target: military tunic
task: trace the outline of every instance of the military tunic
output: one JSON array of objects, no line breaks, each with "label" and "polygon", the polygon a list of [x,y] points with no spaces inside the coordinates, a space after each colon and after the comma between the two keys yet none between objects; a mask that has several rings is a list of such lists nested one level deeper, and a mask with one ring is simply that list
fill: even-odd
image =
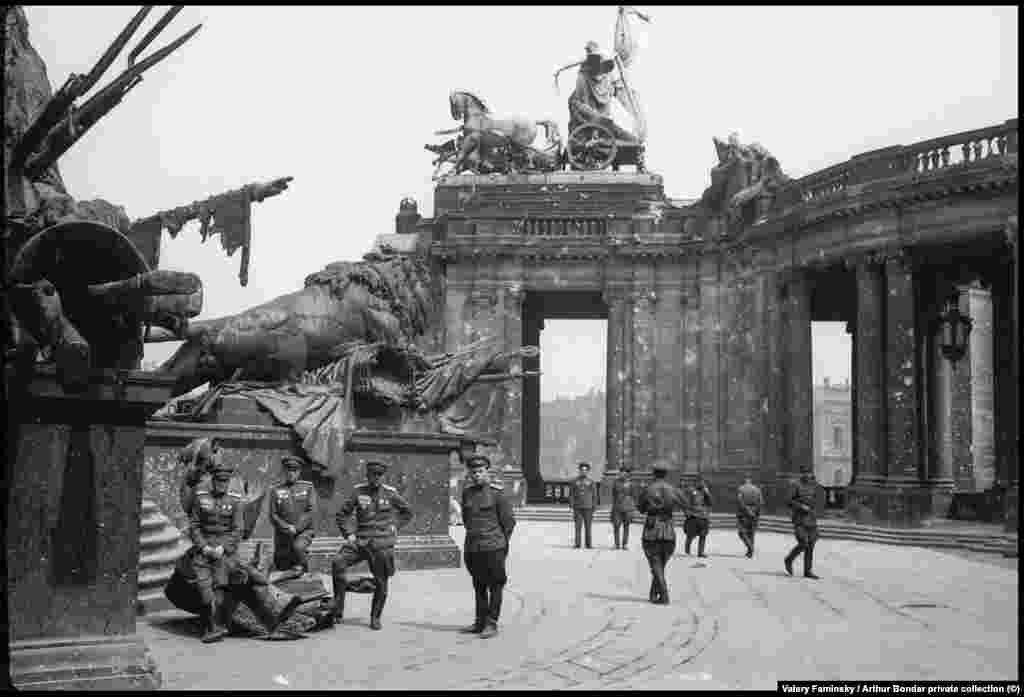
[{"label": "military tunic", "polygon": [[[178,568],[185,580],[195,584],[206,604],[212,602],[214,590],[236,583],[244,583],[247,579],[245,567],[238,561],[237,552],[243,529],[243,510],[241,496],[231,492],[221,495],[201,490],[193,498],[189,517],[190,521],[189,532],[193,545],[179,561]],[[202,550],[206,547],[223,546],[223,555],[218,559],[211,559]]]},{"label": "military tunic", "polygon": [[467,485],[462,494],[462,513],[465,532],[464,561],[473,581],[476,603],[476,624],[481,627],[488,623],[496,625],[500,616],[503,586],[507,582],[506,561],[509,542],[516,523],[512,506],[506,497],[501,486],[494,483],[479,485]]},{"label": "military tunic", "polygon": [[597,488],[594,481],[585,476],[579,476],[573,482],[571,488],[571,506],[573,511],[575,528],[575,547],[579,548],[581,544],[581,533],[584,533],[586,548],[592,548],[592,519],[597,497]]},{"label": "military tunic", "polygon": [[683,493],[663,479],[654,479],[641,494],[638,503],[637,509],[646,516],[642,537],[643,549],[652,573],[652,582],[650,596],[651,602],[668,603],[668,590],[665,575],[665,567],[675,551],[676,539],[673,512],[685,507]]},{"label": "military tunic", "polygon": [[816,484],[812,482],[800,482],[795,486],[789,503],[792,513],[792,521],[797,544],[785,558],[786,571],[791,571],[791,565],[797,556],[803,554],[804,575],[816,579],[812,571],[814,547],[818,538],[818,530],[816,514]]},{"label": "military tunic", "polygon": [[[313,514],[317,505],[316,491],[312,483],[304,480],[299,480],[293,483],[282,483],[272,489],[270,499],[270,518],[275,530],[274,547],[275,567],[281,571],[297,565],[307,568],[307,551],[314,537],[313,522]],[[294,526],[295,534],[289,530],[288,525]]]},{"label": "military tunic", "polygon": [[394,575],[394,548],[397,538],[397,531],[412,519],[413,514],[407,502],[393,486],[382,484],[375,489],[367,483],[360,483],[343,503],[336,516],[337,525],[345,536],[355,535],[355,544],[343,544],[334,560],[342,562],[345,568],[365,559],[368,563],[373,576],[378,579]]},{"label": "military tunic", "polygon": [[710,528],[710,515],[712,503],[710,492],[705,488],[692,487],[686,496],[687,509],[684,524],[684,532],[686,536],[685,545],[685,550],[688,555],[694,538],[698,538],[698,555],[703,557],[706,538]]},{"label": "military tunic", "polygon": [[756,485],[744,483],[739,488],[737,492],[737,522],[738,534],[748,549],[748,555],[752,555],[754,547],[754,539],[763,503],[763,497],[760,489]]},{"label": "military tunic", "polygon": [[613,528],[614,545],[619,548],[620,542],[620,528],[622,533],[621,541],[623,546],[628,546],[629,528],[636,505],[636,500],[640,492],[639,486],[627,477],[614,479],[611,490],[612,503],[611,508],[611,521]]}]

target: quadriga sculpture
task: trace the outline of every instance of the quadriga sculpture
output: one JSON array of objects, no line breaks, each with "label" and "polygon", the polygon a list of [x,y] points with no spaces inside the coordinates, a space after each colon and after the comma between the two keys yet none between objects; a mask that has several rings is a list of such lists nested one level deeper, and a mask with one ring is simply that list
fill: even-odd
[{"label": "quadriga sculpture", "polygon": [[304,371],[317,369],[337,359],[342,347],[353,342],[384,343],[394,346],[406,346],[425,330],[432,305],[429,270],[419,259],[397,257],[371,257],[361,262],[336,262],[307,277],[303,289],[282,296],[233,316],[191,323],[186,331],[186,341],[160,369],[180,377],[174,394],[182,394],[208,381],[215,383],[246,380],[270,382],[296,381]]}]

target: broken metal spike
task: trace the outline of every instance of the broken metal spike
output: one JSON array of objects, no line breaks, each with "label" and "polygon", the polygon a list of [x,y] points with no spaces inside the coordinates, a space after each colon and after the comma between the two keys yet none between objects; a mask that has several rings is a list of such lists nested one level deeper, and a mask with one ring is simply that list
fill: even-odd
[{"label": "broken metal spike", "polygon": [[168,55],[190,39],[203,25],[199,24],[174,41],[137,64],[133,66],[126,71],[125,75],[131,73],[136,74],[140,74],[162,60]]},{"label": "broken metal spike", "polygon": [[127,60],[127,64],[129,68],[133,66],[136,58],[156,37],[173,19],[184,7],[184,5],[177,5],[168,10],[165,14],[132,51],[128,56]]},{"label": "broken metal spike", "polygon": [[79,94],[85,93],[99,80],[126,45],[151,10],[153,6],[143,6],[122,31],[88,74],[79,87]]},{"label": "broken metal spike", "polygon": [[91,98],[81,107],[80,111],[90,111],[95,104],[108,98],[111,92],[119,91],[123,92],[127,83],[134,86],[141,77],[141,74],[160,61],[192,37],[201,27],[202,27],[201,23],[170,44],[139,63],[128,69],[112,82]]}]

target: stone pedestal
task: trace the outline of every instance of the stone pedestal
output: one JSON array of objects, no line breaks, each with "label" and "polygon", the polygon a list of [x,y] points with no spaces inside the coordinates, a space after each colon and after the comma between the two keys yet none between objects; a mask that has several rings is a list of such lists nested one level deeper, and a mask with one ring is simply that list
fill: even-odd
[{"label": "stone pedestal", "polygon": [[[473,452],[481,438],[430,433],[412,433],[361,427],[351,432],[346,439],[342,476],[336,479],[324,478],[311,469],[304,470],[301,477],[314,483],[320,503],[314,517],[315,536],[311,550],[311,570],[330,572],[330,558],[342,544],[335,517],[345,495],[365,479],[364,462],[377,457],[392,464],[384,482],[394,486],[408,500],[415,514],[412,522],[400,532],[395,556],[399,569],[442,568],[460,565],[460,552],[448,532],[450,485],[450,451]],[[291,429],[274,424],[272,416],[246,397],[232,396],[224,399],[214,410],[216,423],[194,423],[151,420],[147,425],[145,457],[145,495],[182,530],[187,530],[187,519],[178,499],[178,489],[183,473],[176,456],[194,438],[215,437],[222,446],[225,461],[236,467],[239,475],[251,486],[269,487],[282,480],[281,459],[286,454],[303,454]],[[272,556],[273,529],[265,512],[257,523],[252,536],[241,551],[244,559],[261,542],[264,558]]]},{"label": "stone pedestal", "polygon": [[170,397],[173,380],[137,371],[96,371],[83,394],[64,394],[52,366],[38,367],[28,376],[7,375],[10,404],[8,421],[7,580],[12,683],[20,689],[153,689],[161,680],[141,638],[135,634],[135,608],[140,530],[141,477],[146,418]]}]

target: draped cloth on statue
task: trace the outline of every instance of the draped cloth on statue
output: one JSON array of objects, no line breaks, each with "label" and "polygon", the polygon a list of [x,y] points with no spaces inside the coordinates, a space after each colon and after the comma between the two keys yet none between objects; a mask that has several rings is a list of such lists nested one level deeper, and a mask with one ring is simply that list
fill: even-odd
[{"label": "draped cloth on statue", "polygon": [[344,347],[337,361],[304,374],[299,381],[280,384],[242,381],[221,383],[203,394],[188,412],[171,417],[198,420],[209,414],[222,397],[236,395],[254,400],[280,423],[293,429],[299,439],[303,450],[320,476],[334,478],[342,463],[347,433],[352,424],[348,392],[384,404],[397,405],[404,408],[438,413],[445,433],[464,433],[488,422],[502,391],[480,384],[465,401],[459,399],[484,375],[498,374],[502,380],[514,377],[508,370],[509,360],[519,352],[505,353],[485,339],[457,353],[430,358],[409,349],[400,349],[383,343],[373,344],[354,343]]}]

